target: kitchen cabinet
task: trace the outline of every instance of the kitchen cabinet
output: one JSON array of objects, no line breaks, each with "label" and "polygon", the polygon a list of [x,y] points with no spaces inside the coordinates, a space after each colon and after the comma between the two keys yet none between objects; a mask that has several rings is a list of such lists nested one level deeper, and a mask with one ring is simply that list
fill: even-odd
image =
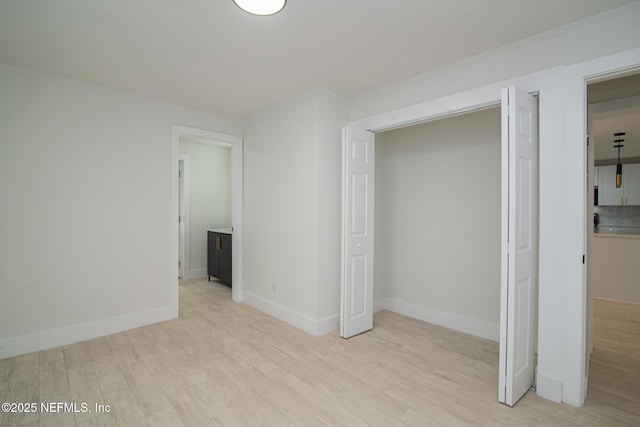
[{"label": "kitchen cabinet", "polygon": [[633,164],[623,164],[622,169],[623,182],[620,188],[615,187],[616,165],[600,166],[595,168],[594,179],[594,184],[598,185],[598,204],[604,206],[631,205],[640,205],[640,163]]},{"label": "kitchen cabinet", "polygon": [[640,205],[640,162],[635,164],[631,164],[623,165],[623,179],[627,200],[626,204],[631,205]]},{"label": "kitchen cabinet", "polygon": [[616,165],[609,165],[607,166],[600,166],[595,169],[599,170],[596,174],[598,178],[598,204],[602,206],[621,205],[623,204],[624,190],[624,168],[623,171],[623,186],[617,189],[615,185],[616,181]]},{"label": "kitchen cabinet", "polygon": [[207,267],[209,280],[214,277],[229,285],[232,285],[232,236],[231,231],[219,230],[207,230],[208,236],[207,240],[208,258]]}]

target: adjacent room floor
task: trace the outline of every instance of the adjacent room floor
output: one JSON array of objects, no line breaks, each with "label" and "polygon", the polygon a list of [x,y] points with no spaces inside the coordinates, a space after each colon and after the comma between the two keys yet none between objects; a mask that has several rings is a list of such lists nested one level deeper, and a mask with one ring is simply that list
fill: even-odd
[{"label": "adjacent room floor", "polygon": [[595,298],[594,303],[593,342],[593,353],[591,354],[588,390],[588,401],[607,405],[636,415],[636,425],[640,425],[640,304],[632,304]]},{"label": "adjacent room floor", "polygon": [[[614,369],[606,360],[620,353],[595,345],[588,399],[584,408],[550,402],[529,392],[513,409],[497,403],[498,344],[384,311],[374,315],[374,330],[344,341],[337,332],[316,338],[247,306],[230,302],[230,288],[204,279],[183,282],[180,287],[180,319],[0,361],[0,402],[60,402],[78,405],[79,412],[48,413],[40,411],[18,414],[0,412],[0,426],[27,425],[205,426],[209,425],[296,426],[486,426],[507,425],[628,426],[640,424],[638,392],[638,353]],[[109,412],[96,412],[95,405],[109,405]],[[85,403],[89,411],[83,413],[81,404]]]}]

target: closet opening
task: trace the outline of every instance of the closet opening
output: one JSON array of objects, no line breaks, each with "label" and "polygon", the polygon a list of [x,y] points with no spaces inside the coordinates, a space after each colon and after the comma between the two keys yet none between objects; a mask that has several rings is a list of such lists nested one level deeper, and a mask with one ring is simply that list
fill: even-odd
[{"label": "closet opening", "polygon": [[[483,337],[498,337],[498,401],[513,406],[535,383],[538,310],[538,251],[539,195],[538,102],[535,95],[515,86],[500,89],[499,132],[499,138],[494,135],[499,161],[495,166],[500,172],[494,188],[499,195],[499,231],[494,234],[499,243],[495,263],[499,266],[499,323],[494,325],[478,314],[485,305],[482,299],[467,307],[460,292],[472,292],[476,288],[456,289],[453,297],[446,292],[453,286],[447,277],[458,277],[456,283],[465,282],[459,271],[473,271],[468,277],[474,284],[480,280],[476,275],[491,261],[476,265],[471,254],[490,240],[477,236],[485,216],[460,217],[464,224],[457,223],[456,211],[452,210],[440,217],[430,215],[426,209],[437,211],[457,206],[456,201],[464,196],[473,201],[470,206],[459,209],[467,214],[480,209],[478,194],[484,194],[491,183],[482,185],[482,190],[464,191],[465,186],[473,187],[471,181],[480,181],[484,166],[465,157],[464,153],[472,153],[474,159],[482,157],[472,149],[480,145],[481,127],[457,122],[455,115],[473,119],[499,102],[487,92],[483,103],[469,104],[465,93],[353,122],[343,130],[342,270],[340,336],[348,338],[372,329],[374,308],[388,310]],[[403,175],[376,178],[376,165],[385,161],[385,153],[379,160],[376,154],[376,133],[429,121],[425,126],[444,125],[444,130],[435,130],[427,139],[448,142],[433,149],[437,163],[413,165],[410,160],[421,157],[413,137],[409,139],[409,149],[395,155]],[[398,295],[384,295],[395,291],[391,284],[374,285],[387,275],[395,283],[415,282],[426,276],[433,282],[445,282],[447,287],[433,286],[431,294],[410,295],[417,287],[404,287]],[[427,262],[430,253],[440,257],[431,267],[435,270],[441,263],[449,267],[447,272],[430,276],[431,270],[415,270],[414,265]],[[375,202],[377,181],[397,184],[381,194],[381,201]],[[424,189],[432,184],[456,184],[441,192]],[[376,206],[390,210],[382,213],[382,225],[375,226]],[[420,196],[428,197],[430,193],[441,195],[443,199],[418,202]],[[397,275],[408,268],[413,275],[399,280],[384,271]],[[384,252],[374,251],[376,235],[386,248]],[[383,261],[382,274],[375,260],[381,257],[394,258],[393,262]],[[448,239],[436,239],[440,230],[449,230]],[[457,130],[467,133],[447,140]],[[408,223],[411,230],[393,229]],[[437,156],[448,153],[447,163]],[[476,141],[470,145],[455,145],[465,141]],[[405,264],[404,259],[414,259],[414,264]],[[491,123],[486,117],[481,117],[482,124]],[[397,239],[404,234],[409,236],[406,241]],[[444,171],[439,167],[443,163],[449,166]],[[429,306],[434,301],[445,306]],[[437,171],[432,175],[425,175],[429,171]]]},{"label": "closet opening", "polygon": [[[494,366],[496,379],[499,354],[501,302],[501,184],[501,107],[493,106],[375,134],[376,154],[375,162],[374,301],[375,311],[386,310],[473,335],[495,343],[494,347],[482,345],[482,351],[467,350],[484,367]],[[534,295],[534,347],[537,347],[537,286]]]}]

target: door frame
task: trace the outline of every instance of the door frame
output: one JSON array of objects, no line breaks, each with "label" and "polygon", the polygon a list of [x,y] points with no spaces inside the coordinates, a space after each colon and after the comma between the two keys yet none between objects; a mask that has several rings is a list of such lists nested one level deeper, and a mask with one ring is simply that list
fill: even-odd
[{"label": "door frame", "polygon": [[178,187],[179,149],[180,136],[184,135],[192,136],[225,143],[231,145],[231,214],[233,231],[232,238],[232,274],[233,278],[232,295],[232,300],[236,302],[242,302],[243,298],[243,184],[243,138],[238,136],[174,124],[172,128],[171,169],[172,176],[171,217],[171,251],[170,256],[172,292],[171,303],[177,317],[178,314],[178,272],[179,246],[179,226],[178,221],[179,199]]},{"label": "door frame", "polygon": [[[179,181],[179,238],[179,247],[181,250],[179,253],[179,259],[180,263],[179,270],[182,274],[178,278],[187,279],[191,278],[186,267],[190,265],[190,240],[189,225],[190,213],[189,209],[190,203],[190,159],[189,155],[179,154],[179,164],[182,163],[181,169],[183,176]],[[181,204],[180,199],[183,199]]]},{"label": "door frame", "polygon": [[[567,188],[571,197],[566,209],[564,227],[581,245],[581,255],[589,258],[587,242],[587,226],[593,222],[587,216],[589,211],[587,193],[588,186],[587,175],[587,153],[586,137],[588,129],[587,100],[587,84],[610,79],[637,72],[640,68],[640,48],[626,51],[590,60],[566,67],[563,74],[565,135],[565,159],[581,159],[567,169]],[[563,297],[565,311],[563,341],[563,364],[569,370],[563,376],[568,384],[577,384],[577,387],[563,387],[562,396],[564,401],[582,406],[587,392],[589,347],[591,343],[591,322],[587,298],[590,294],[586,263],[568,263],[566,275],[568,288]]]},{"label": "door frame", "polygon": [[[557,75],[557,69],[552,69],[503,82],[493,84],[443,97],[391,111],[364,118],[356,121],[350,122],[347,126],[374,132],[380,132],[446,118],[490,108],[501,106],[502,102],[502,89],[506,87],[517,86],[531,94],[537,95],[540,91],[540,82],[549,80],[549,75]],[[535,316],[538,320],[540,305],[536,304],[538,311]],[[534,348],[537,348],[537,337],[536,335]],[[537,333],[537,324],[534,329]],[[503,243],[500,249],[504,249]]]},{"label": "door frame", "polygon": [[588,148],[585,141],[589,129],[588,114],[587,85],[640,72],[640,48],[590,60],[567,67],[564,74],[563,83],[566,89],[565,94],[564,116],[566,121],[565,138],[568,143],[565,149],[567,158],[573,159],[580,158],[580,163],[576,162],[575,168],[579,168],[579,174],[571,173],[571,186],[577,196],[567,216],[575,221],[567,221],[566,225],[572,228],[572,234],[579,236],[582,242],[583,252],[586,260],[579,272],[575,267],[569,277],[573,278],[571,285],[575,292],[565,294],[565,305],[572,308],[565,319],[563,364],[574,366],[578,356],[581,363],[570,372],[571,379],[579,384],[579,388],[572,391],[572,395],[568,397],[568,401],[576,400],[581,407],[587,394],[588,374],[588,363],[592,340],[592,314],[588,299],[591,295],[591,285],[588,279],[587,263],[590,257],[590,250],[587,227],[592,223],[593,219],[588,217],[590,211],[588,194],[589,186],[587,175]]}]

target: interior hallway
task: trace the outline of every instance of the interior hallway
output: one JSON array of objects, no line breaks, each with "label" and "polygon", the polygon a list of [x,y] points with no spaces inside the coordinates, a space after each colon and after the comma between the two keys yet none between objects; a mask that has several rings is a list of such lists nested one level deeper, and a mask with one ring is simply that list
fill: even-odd
[{"label": "interior hallway", "polygon": [[[0,402],[86,402],[92,410],[95,403],[111,405],[110,413],[0,413],[0,426],[29,425],[204,426],[208,425],[303,426],[400,426],[404,425],[465,426],[510,425],[625,426],[638,425],[637,361],[630,360],[615,372],[621,381],[629,380],[621,396],[611,390],[615,383],[605,374],[608,359],[619,353],[596,346],[592,361],[589,397],[584,408],[550,402],[529,392],[513,409],[497,403],[498,344],[385,311],[374,315],[374,330],[345,341],[336,332],[316,338],[243,304],[232,303],[229,288],[203,279],[187,281],[180,285],[180,318],[80,343],[7,359],[0,360]],[[635,386],[629,374],[635,372]]]}]

